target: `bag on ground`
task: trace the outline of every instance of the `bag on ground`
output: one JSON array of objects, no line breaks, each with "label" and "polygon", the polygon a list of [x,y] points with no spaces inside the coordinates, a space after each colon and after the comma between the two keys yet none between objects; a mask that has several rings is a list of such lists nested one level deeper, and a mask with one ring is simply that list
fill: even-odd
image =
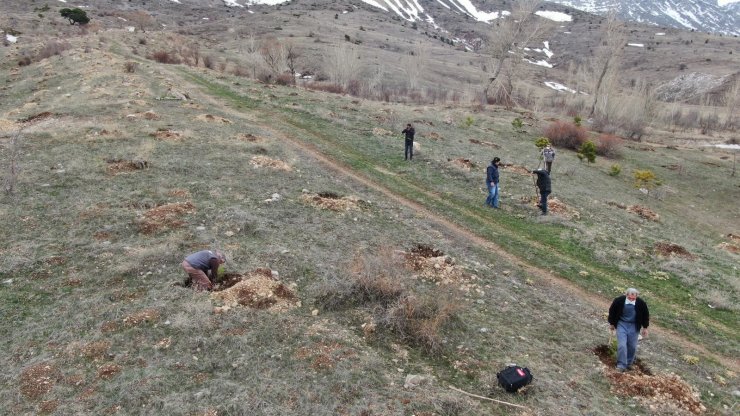
[{"label": "bag on ground", "polygon": [[497,373],[498,383],[508,392],[514,392],[527,385],[534,379],[529,369],[518,366],[510,366]]}]

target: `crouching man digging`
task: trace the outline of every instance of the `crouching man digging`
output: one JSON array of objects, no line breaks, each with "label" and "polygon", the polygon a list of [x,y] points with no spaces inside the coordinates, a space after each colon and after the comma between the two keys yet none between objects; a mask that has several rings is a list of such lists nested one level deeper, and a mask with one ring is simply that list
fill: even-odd
[{"label": "crouching man digging", "polygon": [[198,291],[209,290],[213,287],[213,283],[218,275],[218,269],[221,264],[225,263],[226,259],[224,254],[219,251],[203,250],[187,256],[182,263],[183,268],[189,276],[193,288]]},{"label": "crouching man digging", "polygon": [[646,303],[642,299],[638,298],[639,292],[636,288],[630,288],[626,290],[625,294],[614,299],[609,309],[608,317],[608,321],[611,326],[611,331],[616,331],[617,337],[617,361],[616,368],[618,372],[624,372],[631,369],[635,359],[638,342],[638,337],[641,330],[643,336],[647,336],[649,323],[649,311]]}]

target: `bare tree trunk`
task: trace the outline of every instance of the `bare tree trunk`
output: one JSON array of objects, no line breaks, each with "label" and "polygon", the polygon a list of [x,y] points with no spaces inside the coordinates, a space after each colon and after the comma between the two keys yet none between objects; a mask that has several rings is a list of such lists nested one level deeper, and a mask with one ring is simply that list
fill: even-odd
[{"label": "bare tree trunk", "polygon": [[[516,59],[522,59],[521,49],[532,39],[537,36],[542,29],[539,18],[534,13],[542,2],[541,0],[522,0],[514,3],[511,15],[505,18],[500,17],[492,27],[490,34],[490,43],[489,48],[491,57],[494,61],[493,70],[484,89],[484,93],[487,101],[492,86],[499,77],[508,59],[512,56]],[[509,96],[512,92],[508,90],[504,93]],[[502,88],[506,89],[503,83]]]},{"label": "bare tree trunk", "polygon": [[[616,73],[616,66],[618,66],[626,39],[623,24],[617,20],[615,11],[607,16],[606,24],[602,27],[602,32],[601,47],[597,50],[594,62],[594,69],[595,81],[593,91],[593,100],[590,107],[589,118],[594,115],[600,95],[604,94],[603,90],[605,86],[605,79]],[[606,94],[610,93],[612,91],[607,91]]]}]

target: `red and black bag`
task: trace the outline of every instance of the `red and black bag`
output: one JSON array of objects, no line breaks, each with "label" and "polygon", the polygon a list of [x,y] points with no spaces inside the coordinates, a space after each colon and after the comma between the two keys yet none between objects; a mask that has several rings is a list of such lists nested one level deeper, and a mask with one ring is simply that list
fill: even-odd
[{"label": "red and black bag", "polygon": [[497,375],[498,383],[508,392],[515,392],[521,388],[531,383],[533,377],[528,368],[525,368],[517,366],[510,366],[496,374]]}]

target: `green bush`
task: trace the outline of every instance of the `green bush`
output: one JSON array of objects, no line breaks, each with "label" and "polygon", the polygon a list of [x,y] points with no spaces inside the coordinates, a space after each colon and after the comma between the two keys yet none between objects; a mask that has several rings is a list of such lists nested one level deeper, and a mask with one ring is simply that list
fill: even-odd
[{"label": "green bush", "polygon": [[576,115],[573,120],[573,122],[576,126],[581,127],[582,118],[581,117]]},{"label": "green bush", "polygon": [[596,158],[596,145],[590,140],[583,143],[578,150],[579,159],[583,160],[584,158],[590,163],[594,163]]},{"label": "green bush", "polygon": [[548,138],[546,137],[540,137],[535,140],[535,145],[538,149],[542,150],[543,149],[548,145],[550,145],[550,142]]},{"label": "green bush", "polygon": [[82,25],[89,23],[90,19],[86,14],[86,12],[78,8],[68,9],[70,8],[65,8],[60,10],[60,15],[65,18],[69,20],[71,25],[77,24]]},{"label": "green bush", "polygon": [[618,164],[612,164],[609,173],[610,176],[618,176],[621,172],[621,166]]},{"label": "green bush", "polygon": [[523,130],[523,122],[520,118],[516,117],[512,122],[512,125],[515,131],[520,132]]},{"label": "green bush", "polygon": [[473,117],[472,116],[468,116],[463,120],[462,125],[463,127],[467,128],[471,127],[474,123],[475,121]]}]

